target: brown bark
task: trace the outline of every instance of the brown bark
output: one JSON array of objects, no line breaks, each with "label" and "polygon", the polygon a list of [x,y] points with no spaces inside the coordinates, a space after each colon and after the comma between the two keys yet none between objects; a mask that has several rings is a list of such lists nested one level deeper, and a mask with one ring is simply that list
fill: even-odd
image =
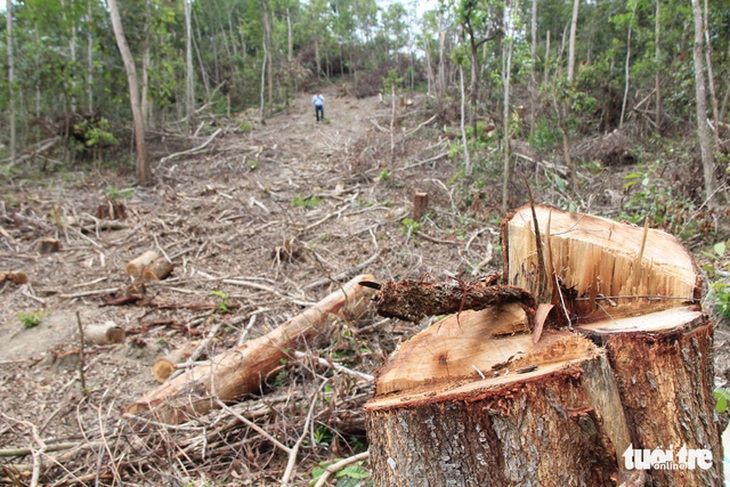
[{"label": "brown bark", "polygon": [[96,213],[96,218],[102,220],[122,220],[126,219],[126,206],[122,203],[117,202],[109,200],[106,204],[98,205]]},{"label": "brown bark", "polygon": [[419,222],[421,219],[428,211],[429,196],[428,193],[422,192],[416,192],[414,195],[413,221]]},{"label": "brown bark", "polygon": [[[376,487],[396,485],[649,485],[722,486],[722,445],[714,413],[712,343],[712,325],[699,308],[700,282],[693,259],[675,239],[664,232],[624,225],[596,217],[574,214],[543,206],[520,208],[503,223],[504,275],[508,284],[522,288],[527,295],[537,295],[540,273],[548,274],[552,290],[539,308],[549,312],[541,338],[535,342],[524,306],[517,303],[496,305],[447,317],[401,345],[378,373],[375,397],[366,406],[368,437]],[[626,459],[627,452],[673,449],[670,467],[682,463],[681,448],[711,451],[712,461],[708,468],[640,468]],[[537,237],[542,241],[543,259],[537,257]],[[571,331],[557,330],[563,324],[573,325]]]},{"label": "brown bark", "polygon": [[362,280],[374,281],[374,276],[362,275],[356,277],[318,303],[283,325],[261,337],[219,354],[206,363],[195,367],[147,394],[127,408],[128,413],[150,415],[160,421],[171,423],[179,423],[191,417],[205,413],[215,406],[215,398],[225,402],[235,400],[250,392],[259,390],[263,382],[272,370],[280,366],[282,359],[286,359],[288,350],[297,349],[316,335],[327,330],[331,322],[330,315],[345,317],[357,316],[365,310],[373,293],[369,288],[357,285]]},{"label": "brown bark", "polygon": [[519,302],[533,311],[536,306],[533,296],[525,290],[512,286],[494,284],[494,275],[485,281],[467,282],[455,279],[441,283],[408,280],[394,281],[385,281],[380,284],[365,282],[360,285],[379,288],[379,293],[375,301],[378,313],[383,316],[398,318],[416,323],[426,316],[439,315],[467,310],[480,310],[497,304]]},{"label": "brown bark", "polygon": [[163,256],[162,258],[158,258],[143,268],[141,275],[142,280],[146,282],[153,281],[158,281],[167,278],[175,266],[165,258]]}]

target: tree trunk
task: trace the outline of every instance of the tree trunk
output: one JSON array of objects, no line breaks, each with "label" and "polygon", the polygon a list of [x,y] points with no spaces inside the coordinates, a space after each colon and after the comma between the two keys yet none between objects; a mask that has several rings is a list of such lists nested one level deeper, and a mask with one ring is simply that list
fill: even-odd
[{"label": "tree trunk", "polygon": [[709,205],[713,207],[717,205],[717,199],[715,194],[716,182],[714,170],[714,159],[709,131],[707,123],[706,92],[704,70],[703,29],[704,31],[702,11],[699,0],[693,0],[694,31],[694,46],[693,51],[695,74],[695,85],[697,129],[702,161],[705,187],[705,197]]},{"label": "tree trunk", "polygon": [[124,63],[128,81],[131,107],[133,116],[137,158],[137,168],[141,186],[145,186],[151,183],[151,171],[147,159],[147,153],[145,129],[145,125],[142,112],[135,64],[125,36],[116,0],[108,0],[109,9],[116,41]]},{"label": "tree trunk", "polygon": [[661,62],[660,37],[661,31],[661,0],[656,0],[655,21],[655,105],[655,121],[656,129],[658,134],[662,134],[662,99],[661,80],[660,76],[662,71]]},{"label": "tree trunk", "polygon": [[10,162],[11,165],[15,163],[16,147],[16,115],[15,100],[16,96],[15,83],[13,44],[13,28],[12,15],[13,5],[12,0],[7,0],[6,9],[6,35],[7,49],[8,71],[8,83],[9,95],[8,100],[9,108],[8,113],[10,132],[9,148]]},{"label": "tree trunk", "polygon": [[[674,238],[661,231],[632,227],[599,218],[539,206],[519,208],[503,225],[504,280],[537,296],[541,273],[549,277],[552,286],[535,316],[521,304],[509,303],[448,316],[401,345],[378,372],[375,396],[365,406],[375,486],[408,485],[522,486],[527,485],[722,485],[722,449],[713,404],[712,324],[699,309],[700,279],[691,256]],[[655,456],[670,451],[664,467],[643,465],[644,448]],[[693,454],[707,461],[690,465]],[[470,286],[464,286],[464,299],[468,301]],[[570,323],[576,332],[559,329]]]},{"label": "tree trunk", "polygon": [[194,83],[194,76],[192,50],[192,33],[191,10],[190,0],[184,0],[185,28],[186,72],[185,121],[185,134],[189,136],[192,122],[192,117],[195,110]]},{"label": "tree trunk", "polygon": [[619,124],[620,130],[623,126],[628,99],[630,84],[630,71],[631,49],[631,44],[634,19],[638,1],[634,1],[627,34],[627,41],[625,65],[625,86],[622,104],[622,107]]},{"label": "tree trunk", "polygon": [[462,143],[464,152],[464,169],[465,175],[470,176],[472,171],[471,163],[465,125],[466,121],[465,106],[465,94],[464,85],[463,66],[459,64],[460,88],[460,127],[462,139]]},{"label": "tree trunk", "polygon": [[343,318],[359,316],[368,306],[372,290],[357,284],[364,280],[373,281],[373,276],[364,275],[356,277],[312,307],[276,329],[263,336],[215,356],[210,361],[195,367],[147,394],[127,408],[127,412],[134,414],[148,414],[163,422],[178,423],[209,411],[217,398],[225,402],[235,400],[250,392],[259,390],[271,372],[281,365],[281,361],[287,358],[288,351],[297,349],[318,334],[326,332],[331,322],[329,315],[336,315]]},{"label": "tree trunk", "polygon": [[723,119],[719,118],[719,109],[714,80],[712,57],[712,45],[710,41],[709,30],[709,9],[708,0],[705,0],[703,16],[704,20],[703,24],[704,44],[705,57],[707,70],[708,86],[710,94],[710,98],[714,121],[713,128],[714,147],[720,147],[720,142],[719,133],[720,129],[719,124]]},{"label": "tree trunk", "polygon": [[[507,35],[507,50],[503,53],[503,123],[503,173],[502,196],[502,208],[503,214],[507,213],[509,197],[509,189],[511,166],[510,141],[511,137],[510,130],[510,92],[511,70],[513,43],[511,35]],[[511,32],[512,26],[512,17],[514,13],[508,0],[506,8],[508,17],[508,23],[507,30]]]},{"label": "tree trunk", "polygon": [[571,23],[570,26],[569,51],[567,79],[572,84],[574,80],[575,62],[575,47],[580,0],[574,0]]}]

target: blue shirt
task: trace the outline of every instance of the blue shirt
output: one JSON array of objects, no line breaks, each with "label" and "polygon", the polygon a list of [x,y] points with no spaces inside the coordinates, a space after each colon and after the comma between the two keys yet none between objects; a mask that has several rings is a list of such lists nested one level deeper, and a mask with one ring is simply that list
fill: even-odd
[{"label": "blue shirt", "polygon": [[312,103],[316,106],[323,106],[324,101],[324,97],[323,97],[319,95],[315,95],[312,99]]}]

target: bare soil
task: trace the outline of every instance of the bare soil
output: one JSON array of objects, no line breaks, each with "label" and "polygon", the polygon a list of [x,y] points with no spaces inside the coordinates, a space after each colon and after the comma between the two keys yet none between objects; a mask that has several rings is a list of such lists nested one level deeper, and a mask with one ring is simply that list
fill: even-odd
[{"label": "bare soil", "polygon": [[[473,189],[450,183],[457,169],[448,155],[452,143],[433,119],[424,95],[397,106],[391,132],[391,107],[375,97],[360,100],[338,95],[336,88],[324,92],[326,122],[316,123],[309,95],[298,95],[289,107],[262,123],[245,114],[218,120],[185,146],[197,147],[219,128],[223,129],[204,150],[152,165],[156,183],[150,188],[133,187],[133,176],[103,170],[54,173],[36,179],[16,178],[0,183],[0,271],[23,270],[31,280],[22,286],[5,281],[0,287],[0,485],[29,485],[33,477],[34,451],[43,450],[40,482],[49,485],[221,485],[278,485],[288,456],[226,411],[219,410],[176,429],[154,424],[141,430],[120,414],[123,408],[157,385],[149,367],[157,358],[188,341],[218,331],[204,354],[208,356],[278,326],[358,273],[370,272],[380,279],[423,278],[442,281],[454,275],[471,280],[501,270],[499,243],[498,181]],[[292,484],[306,486],[317,463],[363,451],[366,445],[361,407],[372,391],[371,384],[294,357],[267,380],[260,394],[244,397],[234,409],[289,446],[304,432],[308,434],[298,457]],[[397,345],[420,328],[402,321],[381,318],[371,313],[356,323],[341,323],[333,334],[310,343],[310,355],[341,363],[371,375]],[[108,301],[128,295],[130,283],[124,264],[147,250],[157,250],[176,265],[171,278],[145,285],[145,302],[111,306]],[[78,373],[79,320],[83,325],[113,321],[128,332],[123,344],[87,347],[84,377],[88,394],[82,393]],[[593,213],[615,215],[626,167],[611,173],[584,177],[600,204]],[[96,219],[97,206],[106,204],[111,196],[127,208],[125,220]],[[428,192],[430,213],[417,224],[410,219],[414,192]],[[177,140],[161,137],[155,142],[156,160],[182,149]],[[38,239],[55,236],[63,244],[60,252],[42,255],[35,250]],[[727,335],[722,334],[718,376],[726,372]],[[311,397],[318,393],[312,424],[305,421]],[[41,319],[37,325],[26,328],[33,313]],[[533,176],[536,168],[517,167]]]}]

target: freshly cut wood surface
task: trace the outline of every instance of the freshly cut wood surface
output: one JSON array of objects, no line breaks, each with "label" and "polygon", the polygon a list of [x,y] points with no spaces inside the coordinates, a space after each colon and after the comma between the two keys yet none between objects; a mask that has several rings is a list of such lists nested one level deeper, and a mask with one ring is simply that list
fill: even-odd
[{"label": "freshly cut wood surface", "polygon": [[163,383],[176,371],[176,365],[188,359],[194,352],[198,345],[198,341],[191,341],[171,351],[164,356],[157,359],[152,366],[152,371],[155,378],[159,383]]},{"label": "freshly cut wood surface", "polygon": [[[612,485],[631,476],[617,460],[631,442],[614,380],[605,354],[586,339],[565,332],[547,331],[540,343],[522,358],[505,368],[488,372],[497,376],[482,379],[476,374],[447,386],[442,382],[426,384],[404,393],[378,395],[365,405],[370,452],[376,486],[409,485],[496,485],[504,486],[533,485]],[[529,336],[519,335],[500,339],[515,344],[506,346],[513,349],[531,345]]]},{"label": "freshly cut wood surface", "polygon": [[[536,205],[535,210],[543,246],[542,251],[551,286],[553,286],[552,269],[561,278],[565,288],[573,289],[576,299],[568,303],[568,307],[583,321],[606,317],[606,308],[614,317],[680,306],[686,301],[694,301],[700,298],[700,280],[693,260],[685,248],[672,236],[662,231],[640,227],[634,227],[591,215],[571,213],[543,205]],[[504,224],[505,274],[510,284],[525,288],[537,295],[539,261],[531,206],[526,206],[517,210]]]},{"label": "freshly cut wood surface", "polygon": [[126,411],[133,414],[148,414],[160,421],[168,423],[179,423],[208,411],[214,406],[216,398],[225,402],[237,399],[250,392],[259,390],[263,382],[273,370],[281,365],[281,360],[287,358],[287,351],[305,346],[307,340],[328,329],[332,315],[346,318],[357,317],[369,307],[374,290],[357,284],[363,280],[375,281],[374,275],[361,275],[354,278],[316,304],[282,325],[263,336],[217,355],[210,360],[161,385],[128,407]]},{"label": "freshly cut wood surface", "polygon": [[[449,316],[431,326],[401,345],[397,351],[380,370],[376,386],[378,395],[402,390],[411,389],[423,384],[449,379],[478,376],[477,369],[486,373],[496,364],[504,362],[514,355],[525,352],[532,348],[532,342],[527,317],[522,307],[514,303],[497,307],[493,307],[477,311],[469,310]],[[511,340],[501,340],[495,337],[512,335],[517,333],[521,335]]]}]

